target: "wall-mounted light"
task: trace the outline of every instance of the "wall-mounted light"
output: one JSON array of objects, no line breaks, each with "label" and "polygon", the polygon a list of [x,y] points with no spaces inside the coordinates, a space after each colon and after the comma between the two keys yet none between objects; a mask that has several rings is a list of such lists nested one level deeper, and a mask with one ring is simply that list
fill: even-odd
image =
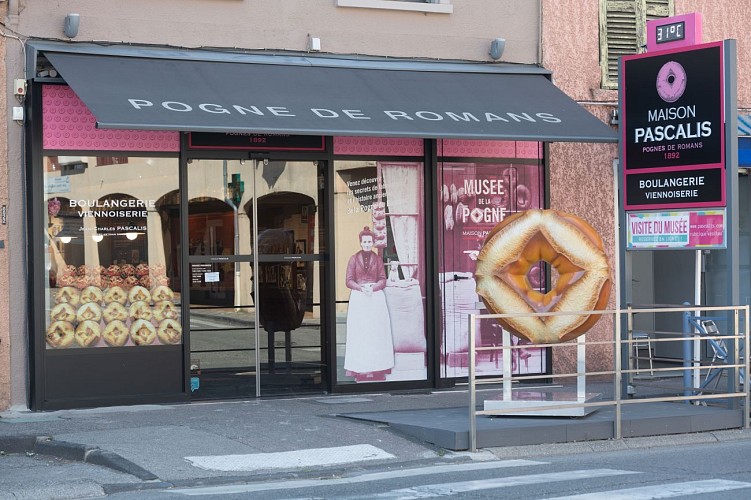
[{"label": "wall-mounted light", "polygon": [[80,15],[77,13],[70,13],[65,17],[64,28],[64,34],[69,38],[75,38],[78,34],[80,22]]},{"label": "wall-mounted light", "polygon": [[311,52],[317,52],[321,50],[321,39],[318,37],[313,37],[309,35],[308,34],[308,39],[307,50]]},{"label": "wall-mounted light", "polygon": [[127,239],[132,241],[136,239],[138,237],[138,233],[130,232],[129,233],[125,233],[125,235]]},{"label": "wall-mounted light", "polygon": [[97,242],[97,243],[102,241],[104,237],[103,235],[99,234],[93,234],[92,237],[93,241]]},{"label": "wall-mounted light", "polygon": [[489,53],[490,57],[494,60],[498,60],[502,57],[505,47],[506,40],[502,38],[496,38],[491,41]]},{"label": "wall-mounted light", "polygon": [[619,114],[617,109],[611,111],[610,124],[612,126],[618,126],[619,124]]},{"label": "wall-mounted light", "polygon": [[67,236],[61,236],[59,238],[61,242],[67,244],[71,242],[72,238],[73,237]]}]

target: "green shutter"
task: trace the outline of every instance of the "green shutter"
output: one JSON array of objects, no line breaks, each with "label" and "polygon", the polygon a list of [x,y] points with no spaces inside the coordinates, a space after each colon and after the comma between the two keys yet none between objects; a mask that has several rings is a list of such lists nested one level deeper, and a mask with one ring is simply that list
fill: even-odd
[{"label": "green shutter", "polygon": [[646,21],[671,16],[674,12],[673,0],[600,0],[600,60],[602,76],[602,87],[608,89],[616,89],[618,85],[618,61],[621,56],[643,52],[646,42]]}]

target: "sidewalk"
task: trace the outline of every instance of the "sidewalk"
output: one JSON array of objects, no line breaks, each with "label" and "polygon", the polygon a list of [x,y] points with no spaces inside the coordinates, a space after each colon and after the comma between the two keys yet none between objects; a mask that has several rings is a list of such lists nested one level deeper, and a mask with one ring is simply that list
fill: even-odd
[{"label": "sidewalk", "polygon": [[[290,399],[272,399],[174,405],[147,405],[48,412],[11,411],[0,414],[0,478],[0,498],[51,498],[35,486],[34,476],[49,487],[50,468],[54,465],[78,469],[62,476],[82,478],[82,489],[69,485],[80,496],[89,496],[93,480],[116,489],[129,489],[146,484],[152,487],[186,486],[202,483],[312,475],[318,478],[323,470],[332,475],[365,467],[393,467],[415,462],[449,460],[442,450],[390,431],[388,426],[336,417],[341,413],[463,406],[467,402],[466,392],[452,392],[392,395],[384,394],[356,396],[324,396]],[[89,464],[108,469],[107,473],[82,474],[80,467]],[[459,454],[450,459],[467,460]]]},{"label": "sidewalk", "polygon": [[[397,432],[394,427],[376,421],[341,417],[372,413],[399,415],[407,411],[436,410],[435,415],[467,407],[468,395],[463,389],[447,391],[272,399],[167,405],[148,405],[49,412],[12,411],[0,414],[0,459],[0,498],[73,498],[141,488],[162,488],[269,479],[332,476],[374,468],[390,468],[523,455],[524,447],[486,449],[477,454],[455,453]],[[724,439],[751,439],[751,431],[729,430],[717,432],[647,439],[643,445],[674,444],[678,442],[714,442]],[[623,449],[624,441],[605,441],[526,448],[531,453],[543,453],[547,450],[588,450]],[[63,487],[53,482],[51,471],[65,469]]]}]

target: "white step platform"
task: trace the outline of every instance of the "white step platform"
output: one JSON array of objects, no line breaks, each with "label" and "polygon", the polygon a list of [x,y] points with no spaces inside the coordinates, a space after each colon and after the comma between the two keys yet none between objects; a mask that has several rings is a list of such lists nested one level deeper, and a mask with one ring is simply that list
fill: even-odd
[{"label": "white step platform", "polygon": [[499,394],[498,399],[484,399],[484,411],[502,411],[493,417],[514,416],[579,417],[588,415],[596,411],[597,407],[588,406],[582,407],[564,407],[569,404],[598,402],[601,398],[601,393],[587,393],[580,397],[574,392],[530,391],[518,391],[514,390],[510,399]]}]

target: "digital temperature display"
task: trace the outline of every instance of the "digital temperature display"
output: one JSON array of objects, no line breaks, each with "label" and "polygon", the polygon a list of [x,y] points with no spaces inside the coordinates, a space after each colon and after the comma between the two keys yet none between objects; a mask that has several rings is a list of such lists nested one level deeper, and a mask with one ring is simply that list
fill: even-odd
[{"label": "digital temperature display", "polygon": [[685,39],[685,21],[661,25],[656,26],[656,43],[663,43],[681,40]]}]

